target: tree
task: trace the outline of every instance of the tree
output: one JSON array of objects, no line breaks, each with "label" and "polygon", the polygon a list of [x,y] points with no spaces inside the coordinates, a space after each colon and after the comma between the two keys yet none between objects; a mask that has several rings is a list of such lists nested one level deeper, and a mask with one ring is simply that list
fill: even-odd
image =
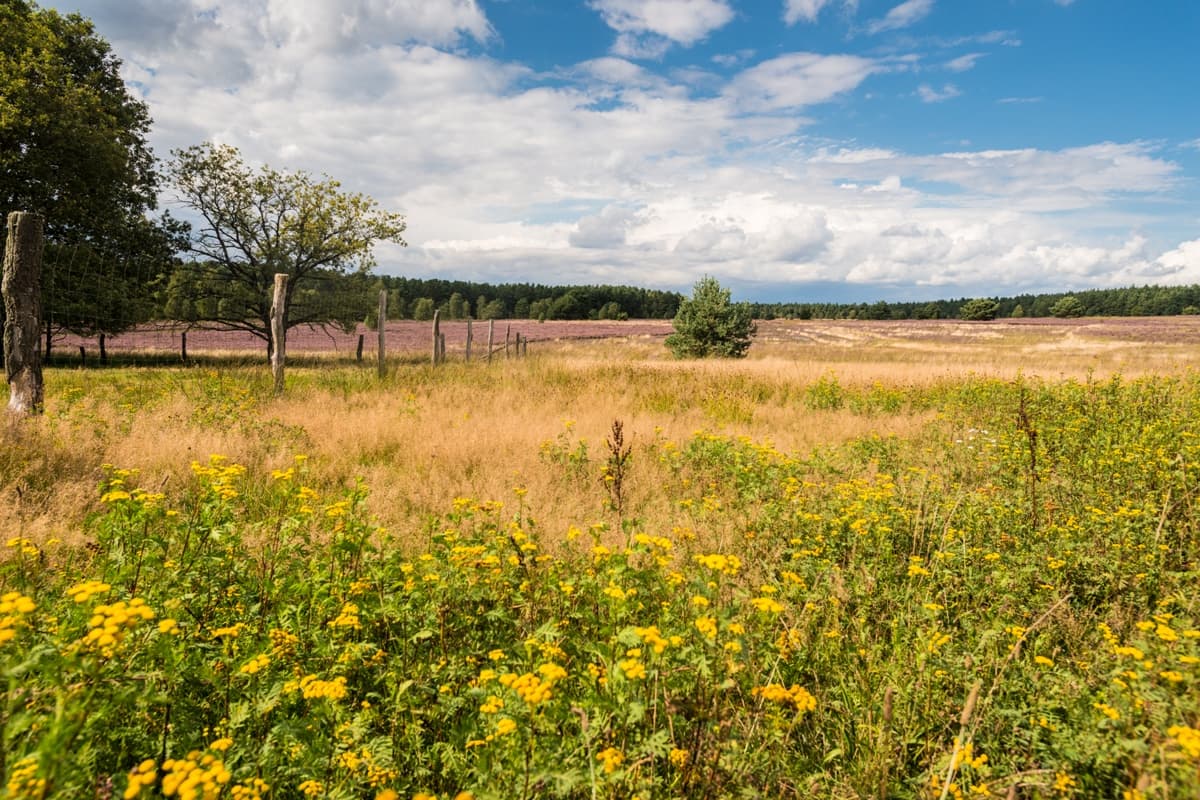
[{"label": "tree", "polygon": [[987,321],[994,320],[999,310],[999,302],[986,298],[975,298],[965,302],[960,306],[959,313],[960,319],[970,321]]},{"label": "tree", "polygon": [[13,210],[36,211],[44,216],[46,249],[43,261],[43,316],[49,328],[65,328],[85,335],[117,332],[145,320],[154,307],[150,300],[157,276],[169,268],[185,227],[165,216],[154,223],[145,215],[156,206],[158,183],[154,157],[146,141],[151,122],[146,105],[130,95],[119,72],[120,62],[87,20],[75,14],[64,16],[25,0],[0,0],[0,219]]},{"label": "tree", "polygon": [[749,303],[732,303],[730,291],[722,288],[715,278],[705,276],[694,285],[692,297],[681,302],[673,322],[675,332],[667,337],[666,344],[677,358],[693,358],[715,356],[736,358],[745,356],[756,330]]},{"label": "tree", "polygon": [[1025,314],[1024,310],[1021,304],[1018,303],[1013,309],[1010,315],[1011,318],[1023,318]]},{"label": "tree", "polygon": [[[175,151],[168,171],[183,203],[201,219],[191,238],[190,251],[201,259],[212,280],[202,281],[203,294],[196,298],[216,313],[199,321],[222,328],[248,331],[266,342],[268,357],[273,350],[270,320],[270,292],[276,272],[289,275],[284,303],[284,330],[303,324],[325,324],[338,320],[337,308],[314,302],[296,302],[303,298],[320,298],[319,281],[335,283],[353,272],[364,276],[374,263],[373,248],[378,240],[405,244],[401,236],[406,227],[403,216],[381,210],[373,199],[359,193],[342,192],[338,182],[326,176],[318,179],[305,172],[283,172],[264,166],[254,171],[244,163],[236,147],[207,143]],[[341,294],[336,286],[325,294]]]},{"label": "tree", "polygon": [[1054,317],[1065,318],[1077,318],[1086,315],[1086,310],[1083,304],[1079,299],[1072,295],[1066,295],[1059,300],[1051,307],[1050,312]]}]

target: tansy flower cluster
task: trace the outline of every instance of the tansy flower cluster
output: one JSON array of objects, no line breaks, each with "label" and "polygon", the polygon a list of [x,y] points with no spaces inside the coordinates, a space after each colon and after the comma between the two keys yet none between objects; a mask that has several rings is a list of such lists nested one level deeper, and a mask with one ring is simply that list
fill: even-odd
[{"label": "tansy flower cluster", "polygon": [[17,592],[9,592],[0,597],[0,644],[7,642],[15,637],[17,627],[22,624],[25,616],[33,612],[36,608],[35,602],[29,597]]},{"label": "tansy flower cluster", "polygon": [[232,777],[222,761],[215,754],[192,751],[184,759],[168,759],[163,762],[162,792],[165,797],[177,797],[181,800],[216,800],[226,785],[230,783]]},{"label": "tansy flower cluster", "polygon": [[793,685],[789,688],[781,685],[772,683],[767,685],[754,687],[752,691],[752,695],[768,701],[785,705],[792,705],[798,713],[802,714],[816,709],[816,699],[804,688],[798,685]]},{"label": "tansy flower cluster", "polygon": [[100,653],[106,657],[111,657],[122,641],[126,633],[137,626],[139,622],[154,619],[155,613],[139,598],[134,598],[129,601],[121,601],[111,604],[104,604],[97,606],[88,622],[89,630],[80,642],[83,649]]}]

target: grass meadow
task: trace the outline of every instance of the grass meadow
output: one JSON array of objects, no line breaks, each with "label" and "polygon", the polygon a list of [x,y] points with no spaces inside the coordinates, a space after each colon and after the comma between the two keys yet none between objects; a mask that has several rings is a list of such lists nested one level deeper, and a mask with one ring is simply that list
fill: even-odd
[{"label": "grass meadow", "polygon": [[1132,324],[766,323],[744,362],[673,362],[657,338],[538,343],[523,360],[428,367],[417,356],[398,358],[382,380],[371,366],[315,361],[289,370],[287,394],[275,399],[266,367],[201,362],[192,366],[48,370],[46,413],[0,432],[0,664],[7,682],[0,713],[0,797],[13,798],[642,798],[1186,798],[1200,795],[1200,431],[1200,326],[1186,319]]}]

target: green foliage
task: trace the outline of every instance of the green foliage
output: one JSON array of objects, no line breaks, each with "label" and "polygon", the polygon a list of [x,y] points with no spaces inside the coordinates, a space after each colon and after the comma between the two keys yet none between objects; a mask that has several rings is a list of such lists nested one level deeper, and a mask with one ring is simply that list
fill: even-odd
[{"label": "green foliage", "polygon": [[968,321],[987,321],[994,320],[999,310],[999,302],[986,298],[977,298],[964,302],[959,309],[959,318]]},{"label": "green foliage", "polygon": [[305,172],[280,172],[265,165],[256,171],[247,166],[236,148],[208,143],[176,151],[168,171],[183,201],[202,220],[193,235],[190,250],[203,261],[186,269],[199,274],[182,278],[191,290],[182,294],[168,288],[167,305],[191,303],[203,322],[218,327],[248,331],[263,339],[271,352],[270,295],[275,273],[286,273],[289,277],[284,305],[285,328],[338,321],[332,307],[300,301],[306,291],[312,298],[323,293],[313,285],[320,279],[335,284],[324,293],[352,294],[359,299],[346,317],[362,319],[373,300],[364,284],[340,283],[348,273],[357,273],[361,279],[373,265],[373,245],[380,240],[403,244],[404,216],[381,210],[373,199],[361,194],[344,192],[337,181],[327,177],[316,178]]},{"label": "green foliage", "polygon": [[1073,295],[1067,295],[1056,302],[1050,309],[1051,315],[1061,318],[1075,318],[1085,316],[1086,310],[1081,301]]},{"label": "green foliage", "polygon": [[[305,456],[256,471],[214,456],[165,493],[141,488],[137,471],[105,468],[86,549],[9,537],[0,559],[0,666],[8,676],[0,725],[5,796],[59,800],[93,796],[98,785],[130,799],[177,795],[166,784],[211,779],[211,796],[361,798],[465,795],[475,798],[755,797],[898,797],[1195,797],[1200,790],[1200,619],[1195,600],[1200,514],[1188,495],[1200,480],[1200,444],[1189,428],[1200,409],[1197,377],[1050,383],[974,379],[921,388],[842,387],[832,374],[809,394],[812,409],[895,407],[904,401],[940,412],[914,440],[866,436],[820,453],[790,454],[747,438],[706,433],[626,444],[616,427],[607,447],[591,449],[568,428],[541,448],[542,463],[568,499],[604,485],[603,507],[578,506],[579,523],[554,539],[536,523],[520,486],[508,502],[461,497],[430,521],[414,551],[370,522],[364,485],[327,492],[313,490]],[[196,399],[205,424],[220,429],[261,412],[234,381],[217,380]],[[647,530],[631,487],[657,464],[655,496],[670,498],[674,518],[660,530]],[[12,469],[15,449],[0,454],[0,468]]]},{"label": "green foliage", "polygon": [[1021,304],[1017,304],[1012,310],[1009,316],[1012,318],[1021,318],[1025,317],[1025,312],[1023,307]]},{"label": "green foliage", "polygon": [[692,297],[682,302],[673,322],[675,332],[667,337],[666,345],[677,358],[700,358],[713,356],[737,358],[745,356],[756,329],[748,303],[731,303],[729,290],[722,288],[715,278],[705,276],[695,284]]},{"label": "green foliage", "polygon": [[[169,269],[185,228],[168,217],[152,223],[145,214],[155,207],[158,184],[153,156],[146,141],[151,121],[145,104],[131,96],[120,74],[120,62],[86,18],[40,9],[33,2],[0,1],[0,220],[15,210],[36,211],[44,216],[47,247],[43,259],[43,315],[53,330],[67,329],[82,335],[119,332],[148,319],[153,309],[151,294],[158,276]],[[0,250],[7,231],[0,231]]]}]

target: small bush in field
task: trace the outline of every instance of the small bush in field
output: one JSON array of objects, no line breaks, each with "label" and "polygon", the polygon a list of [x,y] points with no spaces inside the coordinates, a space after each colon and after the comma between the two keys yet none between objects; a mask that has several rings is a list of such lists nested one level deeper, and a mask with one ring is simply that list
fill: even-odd
[{"label": "small bush in field", "polygon": [[731,293],[711,277],[704,277],[695,284],[692,297],[681,302],[673,323],[676,332],[667,337],[666,345],[677,358],[703,358],[712,356],[738,358],[746,356],[756,329],[748,303],[731,303]]}]

